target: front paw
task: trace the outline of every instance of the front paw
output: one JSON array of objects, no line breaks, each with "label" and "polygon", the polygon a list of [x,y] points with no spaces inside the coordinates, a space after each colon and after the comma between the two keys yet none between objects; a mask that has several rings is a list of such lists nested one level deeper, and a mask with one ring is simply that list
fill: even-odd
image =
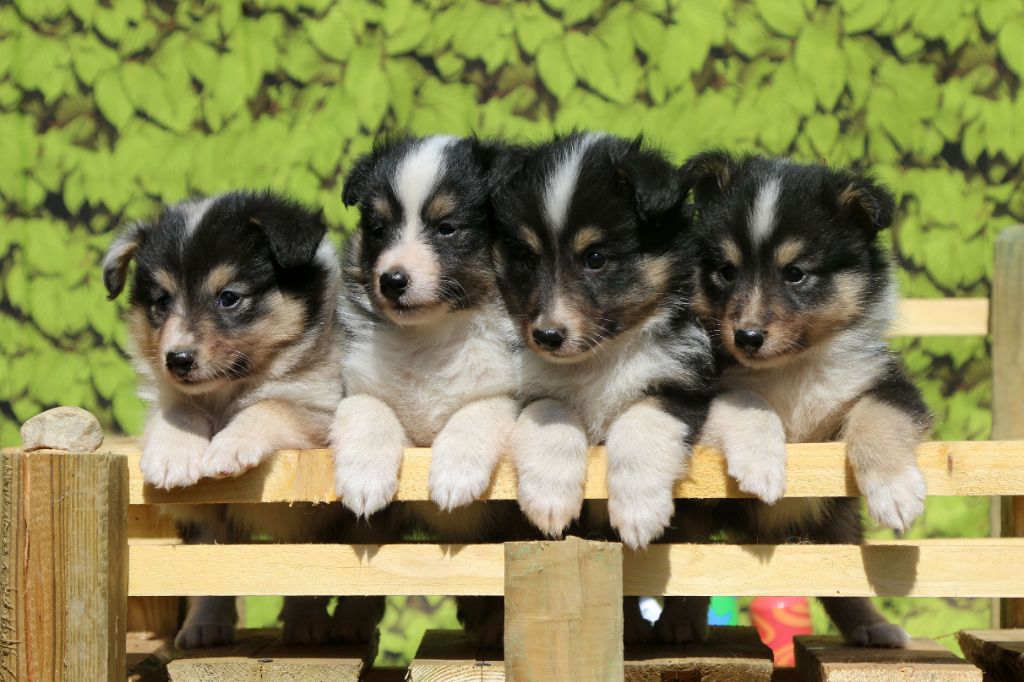
[{"label": "front paw", "polygon": [[337,467],[335,475],[335,489],[343,504],[359,517],[368,517],[385,508],[393,498],[398,488],[398,477],[385,471],[375,470],[370,465],[361,467]]},{"label": "front paw", "polygon": [[284,603],[280,617],[282,621],[282,629],[281,638],[284,643],[301,645],[316,644],[323,644],[329,640],[331,625],[331,619],[326,610],[327,599],[318,597],[286,597]]},{"label": "front paw", "polygon": [[201,467],[202,476],[217,478],[231,477],[240,475],[257,466],[273,449],[255,440],[239,437],[223,432],[213,438],[205,454]]},{"label": "front paw", "polygon": [[880,525],[902,532],[907,530],[918,516],[923,512],[926,493],[926,484],[922,475],[916,467],[911,467],[904,470],[899,474],[886,480],[866,485],[863,491],[867,499],[867,507],[872,518]]},{"label": "front paw", "polygon": [[191,486],[201,478],[201,461],[208,443],[206,439],[197,436],[178,434],[151,437],[144,449],[140,461],[140,468],[145,482],[155,487],[165,489]]},{"label": "front paw", "polygon": [[332,618],[331,635],[331,640],[345,643],[372,642],[376,638],[378,624],[384,615],[385,607],[385,599],[381,597],[340,597]]},{"label": "front paw", "polygon": [[746,443],[726,443],[724,449],[729,475],[735,479],[741,491],[755,496],[767,504],[772,505],[784,496],[786,484],[786,450],[784,438],[767,437],[763,444],[752,447]]},{"label": "front paw", "polygon": [[889,623],[879,623],[872,625],[864,625],[856,627],[846,638],[847,642],[856,646],[880,648],[906,648],[910,642],[910,636],[902,627]]},{"label": "front paw", "polygon": [[622,542],[631,549],[642,549],[662,535],[670,523],[674,510],[674,505],[671,490],[661,491],[646,491],[636,488],[624,499],[622,493],[616,494],[610,491],[608,505],[609,519],[612,526],[618,533]]},{"label": "front paw", "polygon": [[708,633],[708,609],[709,599],[704,597],[666,597],[663,611],[654,626],[655,636],[659,642],[671,644],[681,644],[706,641]]},{"label": "front paw", "polygon": [[498,460],[499,453],[483,453],[478,450],[487,445],[480,439],[466,438],[466,434],[452,433],[445,427],[434,441],[428,482],[431,499],[446,511],[467,505],[481,497],[489,485],[493,471],[486,464]]}]

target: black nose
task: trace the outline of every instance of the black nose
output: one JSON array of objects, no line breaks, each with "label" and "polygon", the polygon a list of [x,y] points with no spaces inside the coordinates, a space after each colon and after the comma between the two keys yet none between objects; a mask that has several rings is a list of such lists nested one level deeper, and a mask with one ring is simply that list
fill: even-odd
[{"label": "black nose", "polygon": [[532,335],[537,344],[548,350],[557,350],[563,343],[565,339],[565,330],[562,328],[542,328],[533,330]]},{"label": "black nose", "polygon": [[740,348],[748,352],[753,352],[759,349],[763,345],[765,336],[763,331],[754,329],[736,329],[734,336],[735,344]]},{"label": "black nose", "polygon": [[408,277],[404,271],[400,270],[384,272],[380,277],[379,281],[380,289],[384,296],[392,300],[396,300],[400,298],[407,288],[409,283]]},{"label": "black nose", "polygon": [[165,359],[166,367],[178,376],[184,376],[195,367],[195,356],[194,351],[188,351],[177,351],[167,352]]}]

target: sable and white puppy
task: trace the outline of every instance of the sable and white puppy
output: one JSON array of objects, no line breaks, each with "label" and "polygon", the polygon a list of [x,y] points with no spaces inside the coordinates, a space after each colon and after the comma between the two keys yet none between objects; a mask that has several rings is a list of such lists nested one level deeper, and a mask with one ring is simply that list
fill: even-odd
[{"label": "sable and white puppy", "polygon": [[[272,193],[242,191],[170,205],[153,219],[131,225],[114,241],[103,261],[104,282],[112,299],[124,289],[131,260],[136,260],[128,317],[135,361],[143,380],[142,394],[154,407],[145,429],[141,467],[146,483],[161,488],[188,487],[204,477],[235,476],[259,464],[276,449],[323,447],[341,392],[340,361],[341,332],[335,309],[340,285],[340,263],[326,238],[322,215]],[[197,507],[185,516],[173,504],[164,508],[186,527],[186,541],[199,543],[245,541],[255,529],[280,541],[317,539],[344,521],[338,513],[304,504],[276,510],[265,505],[210,505]],[[189,612],[175,642],[182,647],[216,644],[233,638],[236,616],[233,596],[190,598]],[[325,640],[330,623],[323,598],[287,598],[283,614],[286,639],[303,642]]]},{"label": "sable and white puppy", "polygon": [[[721,353],[720,389],[705,427],[705,441],[720,447],[739,486],[764,501],[724,502],[716,510],[723,522],[753,541],[774,542],[797,538],[826,543],[859,543],[863,539],[857,499],[784,499],[786,442],[842,441],[871,516],[880,524],[903,532],[923,510],[925,483],[916,463],[915,449],[930,428],[931,416],[884,338],[896,313],[896,293],[889,260],[877,235],[893,221],[894,201],[890,193],[870,178],[828,168],[759,157],[737,157],[714,151],[695,156],[683,168],[684,183],[694,189],[695,230],[701,246],[695,306]],[[867,646],[904,646],[908,637],[902,629],[887,622],[867,599],[822,599],[827,612],[849,642]]]},{"label": "sable and white puppy", "polygon": [[588,446],[605,442],[608,454],[608,512],[611,525],[630,548],[642,548],[662,534],[673,514],[673,486],[686,472],[689,453],[707,412],[713,368],[709,338],[689,310],[694,265],[676,171],[661,154],[636,141],[598,133],[575,133],[529,149],[511,151],[501,160],[493,199],[500,236],[496,252],[502,291],[520,334],[531,352],[524,355],[521,393],[526,404],[516,426],[513,450],[519,478],[519,502],[529,519],[548,535],[558,535],[580,514]]},{"label": "sable and white puppy", "polygon": [[[517,412],[515,398],[517,357],[516,338],[497,289],[490,254],[492,239],[485,172],[494,149],[474,139],[438,136],[385,140],[358,161],[344,183],[343,203],[360,207],[361,222],[346,246],[341,313],[346,331],[343,368],[345,396],[337,410],[331,437],[336,463],[336,487],[343,503],[360,516],[370,516],[387,505],[395,494],[404,447],[433,446],[429,482],[430,495],[444,513],[414,514],[429,526],[435,538],[448,542],[481,541],[494,525],[487,517],[496,510],[492,504],[464,508],[484,494],[500,456],[505,452]],[[502,619],[499,603],[462,600],[460,604],[467,627],[489,643],[500,642]]]}]

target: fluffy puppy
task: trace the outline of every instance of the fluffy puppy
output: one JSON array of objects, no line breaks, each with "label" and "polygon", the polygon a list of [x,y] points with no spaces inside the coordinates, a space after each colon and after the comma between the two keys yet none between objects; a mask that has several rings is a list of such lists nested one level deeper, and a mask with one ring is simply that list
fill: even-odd
[{"label": "fluffy puppy", "polygon": [[[694,305],[720,350],[721,386],[705,428],[705,441],[721,448],[740,487],[764,501],[722,502],[717,510],[721,520],[750,541],[777,542],[797,538],[824,543],[860,543],[863,539],[857,499],[784,499],[785,443],[842,440],[870,514],[880,524],[903,532],[922,511],[926,486],[916,463],[915,449],[930,428],[931,418],[916,388],[907,380],[896,357],[887,348],[885,336],[896,313],[896,292],[889,261],[877,235],[893,221],[894,201],[890,193],[870,178],[824,167],[753,156],[736,158],[715,150],[696,156],[683,167],[684,183],[694,189],[695,229],[701,247]],[[828,614],[849,642],[867,646],[904,646],[908,637],[902,629],[887,622],[867,599],[822,599]]]},{"label": "fluffy puppy", "polygon": [[[136,365],[143,379],[142,395],[154,406],[144,432],[141,468],[147,484],[166,489],[194,484],[202,477],[234,476],[254,467],[277,449],[323,447],[340,393],[340,331],[335,306],[340,286],[340,263],[327,239],[321,215],[272,193],[236,192],[169,206],[153,219],[131,225],[114,241],[103,261],[104,283],[112,299],[124,289],[131,260],[136,260],[128,320]],[[301,505],[273,511],[262,505],[207,505],[185,515],[172,505],[164,508],[187,527],[186,541],[200,543],[245,541],[255,528],[279,540],[310,540],[340,521],[337,515]],[[233,638],[236,616],[233,597],[190,598],[188,614],[175,642],[182,647],[216,644]],[[301,641],[322,641],[329,623],[322,599],[288,599],[283,614],[286,638]]]},{"label": "fluffy puppy", "polygon": [[[429,480],[430,496],[443,511],[421,514],[423,505],[411,507],[415,520],[427,523],[436,539],[448,542],[482,541],[496,526],[489,517],[497,508],[491,504],[465,508],[485,492],[515,422],[516,338],[498,293],[490,253],[491,242],[485,173],[494,149],[474,139],[438,136],[383,140],[357,162],[345,181],[342,198],[346,205],[360,207],[360,224],[348,242],[343,270],[344,294],[340,309],[346,332],[343,368],[345,396],[338,407],[331,434],[336,466],[336,487],[343,504],[364,518],[385,507],[395,494],[404,447],[433,446]],[[493,599],[482,609],[470,609],[461,601],[467,627],[488,643],[500,642],[502,615]]]}]

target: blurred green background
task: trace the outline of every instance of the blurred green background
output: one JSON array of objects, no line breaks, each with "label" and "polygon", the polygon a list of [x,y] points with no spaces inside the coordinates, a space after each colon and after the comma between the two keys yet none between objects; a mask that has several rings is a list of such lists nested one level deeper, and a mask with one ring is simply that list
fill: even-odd
[{"label": "blurred green background", "polygon": [[[754,0],[642,0],[616,3],[603,0],[369,2],[318,0],[181,1],[14,0],[0,3],[0,375],[0,445],[18,444],[17,424],[43,409],[60,404],[80,405],[96,413],[108,430],[138,433],[144,419],[119,317],[125,302],[107,303],[96,263],[120,224],[155,212],[162,203],[243,186],[271,186],[323,207],[338,236],[356,220],[338,201],[342,175],[379,132],[393,129],[534,138],[573,128],[599,128],[629,135],[642,131],[678,159],[712,144],[873,170],[899,194],[901,216],[892,236],[904,294],[912,296],[987,296],[994,237],[1004,227],[1024,220],[1021,161],[1024,150],[1024,4],[1019,0]],[[898,340],[897,344],[938,418],[936,438],[985,439],[990,429],[989,345],[985,339]],[[916,634],[938,635],[988,623],[988,601],[887,599],[884,606]],[[448,600],[391,599],[381,660],[394,663],[408,655],[426,622],[453,623]],[[976,536],[988,533],[988,500],[932,500],[913,536]],[[271,605],[253,603],[250,621],[269,618]]]}]

